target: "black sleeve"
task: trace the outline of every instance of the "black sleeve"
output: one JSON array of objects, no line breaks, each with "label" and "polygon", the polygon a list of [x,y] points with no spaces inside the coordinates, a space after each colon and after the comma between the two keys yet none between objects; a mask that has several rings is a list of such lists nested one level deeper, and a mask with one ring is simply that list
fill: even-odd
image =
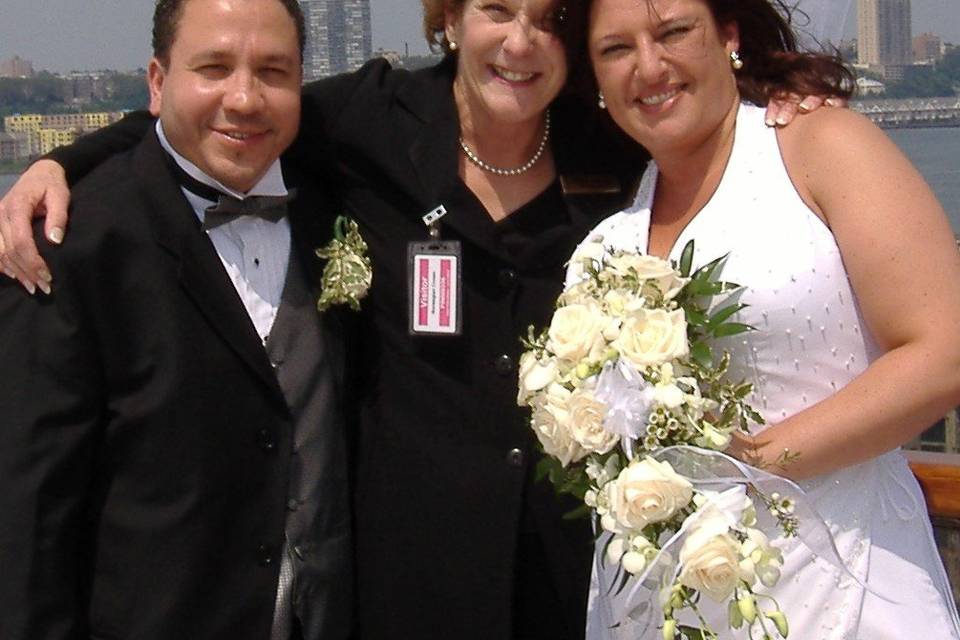
[{"label": "black sleeve", "polygon": [[50,252],[45,256],[57,274],[59,286],[50,297],[28,295],[10,281],[0,282],[0,433],[0,588],[0,638],[26,638],[42,640],[81,640],[89,638],[86,607],[90,549],[86,515],[99,430],[102,423],[102,379],[95,339],[70,299],[68,271],[82,270],[82,264],[66,270],[55,261],[65,252]]},{"label": "black sleeve", "polygon": [[55,149],[44,157],[58,162],[66,171],[68,183],[72,186],[96,167],[115,154],[132,148],[141,141],[153,125],[155,119],[148,111],[134,111],[118,122],[80,138],[73,144]]},{"label": "black sleeve", "polygon": [[322,181],[330,179],[325,173],[332,170],[330,163],[336,151],[338,119],[356,101],[363,102],[368,99],[377,99],[387,83],[391,70],[390,64],[384,59],[373,59],[356,71],[319,80],[304,85],[302,95],[301,125],[297,139],[284,156],[287,161],[293,163],[302,172]]}]

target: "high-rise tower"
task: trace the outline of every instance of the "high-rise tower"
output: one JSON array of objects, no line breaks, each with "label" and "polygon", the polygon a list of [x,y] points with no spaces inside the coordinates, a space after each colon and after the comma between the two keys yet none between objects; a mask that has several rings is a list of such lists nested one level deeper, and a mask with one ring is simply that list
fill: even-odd
[{"label": "high-rise tower", "polygon": [[872,66],[891,65],[906,65],[912,63],[911,22],[911,11],[910,0],[858,0],[858,63]]},{"label": "high-rise tower", "polygon": [[300,0],[307,26],[307,46],[304,58],[304,76],[307,81],[335,74],[355,70],[372,56],[372,41],[371,18],[369,0]]}]

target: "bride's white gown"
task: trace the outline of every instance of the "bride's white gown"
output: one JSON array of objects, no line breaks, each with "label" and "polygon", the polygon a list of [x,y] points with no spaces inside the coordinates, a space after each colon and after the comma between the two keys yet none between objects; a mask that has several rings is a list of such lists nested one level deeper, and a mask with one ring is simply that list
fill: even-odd
[{"label": "bride's white gown", "polygon": [[[732,379],[744,378],[756,385],[752,403],[772,425],[826,398],[863,371],[879,352],[862,320],[834,238],[822,221],[802,202],[786,173],[774,131],[764,126],[762,109],[743,105],[738,116],[735,144],[725,174],[714,196],[682,233],[670,255],[676,260],[688,240],[696,239],[695,266],[729,253],[721,278],[743,285],[742,300],[750,305],[739,318],[758,329],[721,343],[733,355]],[[794,541],[786,541],[783,577],[772,591],[789,617],[792,638],[803,640],[868,640],[959,639],[960,628],[948,581],[935,546],[921,491],[898,449],[860,465],[800,484],[833,532],[838,550],[852,572],[874,591],[897,601],[896,605],[875,596]],[[643,178],[634,206],[601,222],[589,237],[602,236],[606,246],[629,250],[646,249],[657,170],[652,163]],[[588,639],[613,638],[592,597]],[[728,638],[725,610],[710,616],[721,638]],[[660,638],[659,630],[650,630],[643,638]],[[616,637],[637,637],[626,629]]]}]

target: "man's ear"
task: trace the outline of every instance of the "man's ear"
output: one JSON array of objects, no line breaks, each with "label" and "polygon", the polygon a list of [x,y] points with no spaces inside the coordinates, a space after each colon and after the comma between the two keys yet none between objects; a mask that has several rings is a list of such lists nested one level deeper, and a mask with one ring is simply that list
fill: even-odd
[{"label": "man's ear", "polygon": [[149,111],[155,117],[159,117],[162,101],[162,91],[166,73],[164,65],[156,58],[152,58],[149,64],[147,72],[147,80],[150,96]]}]

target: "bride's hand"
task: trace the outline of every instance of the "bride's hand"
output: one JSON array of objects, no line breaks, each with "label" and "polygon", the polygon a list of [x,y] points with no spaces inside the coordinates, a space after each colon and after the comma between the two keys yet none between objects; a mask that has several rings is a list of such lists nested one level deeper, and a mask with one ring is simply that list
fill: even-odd
[{"label": "bride's hand", "polygon": [[33,295],[38,288],[46,293],[50,292],[52,277],[46,264],[37,251],[32,225],[33,217],[46,216],[44,232],[48,240],[59,245],[63,239],[70,196],[63,168],[53,160],[40,160],[30,166],[0,202],[0,266],[7,276],[16,279]]},{"label": "bride's hand", "polygon": [[845,99],[835,97],[811,96],[802,97],[793,93],[771,97],[768,103],[764,122],[770,127],[787,125],[799,114],[809,113],[823,106],[846,108],[848,103]]}]

